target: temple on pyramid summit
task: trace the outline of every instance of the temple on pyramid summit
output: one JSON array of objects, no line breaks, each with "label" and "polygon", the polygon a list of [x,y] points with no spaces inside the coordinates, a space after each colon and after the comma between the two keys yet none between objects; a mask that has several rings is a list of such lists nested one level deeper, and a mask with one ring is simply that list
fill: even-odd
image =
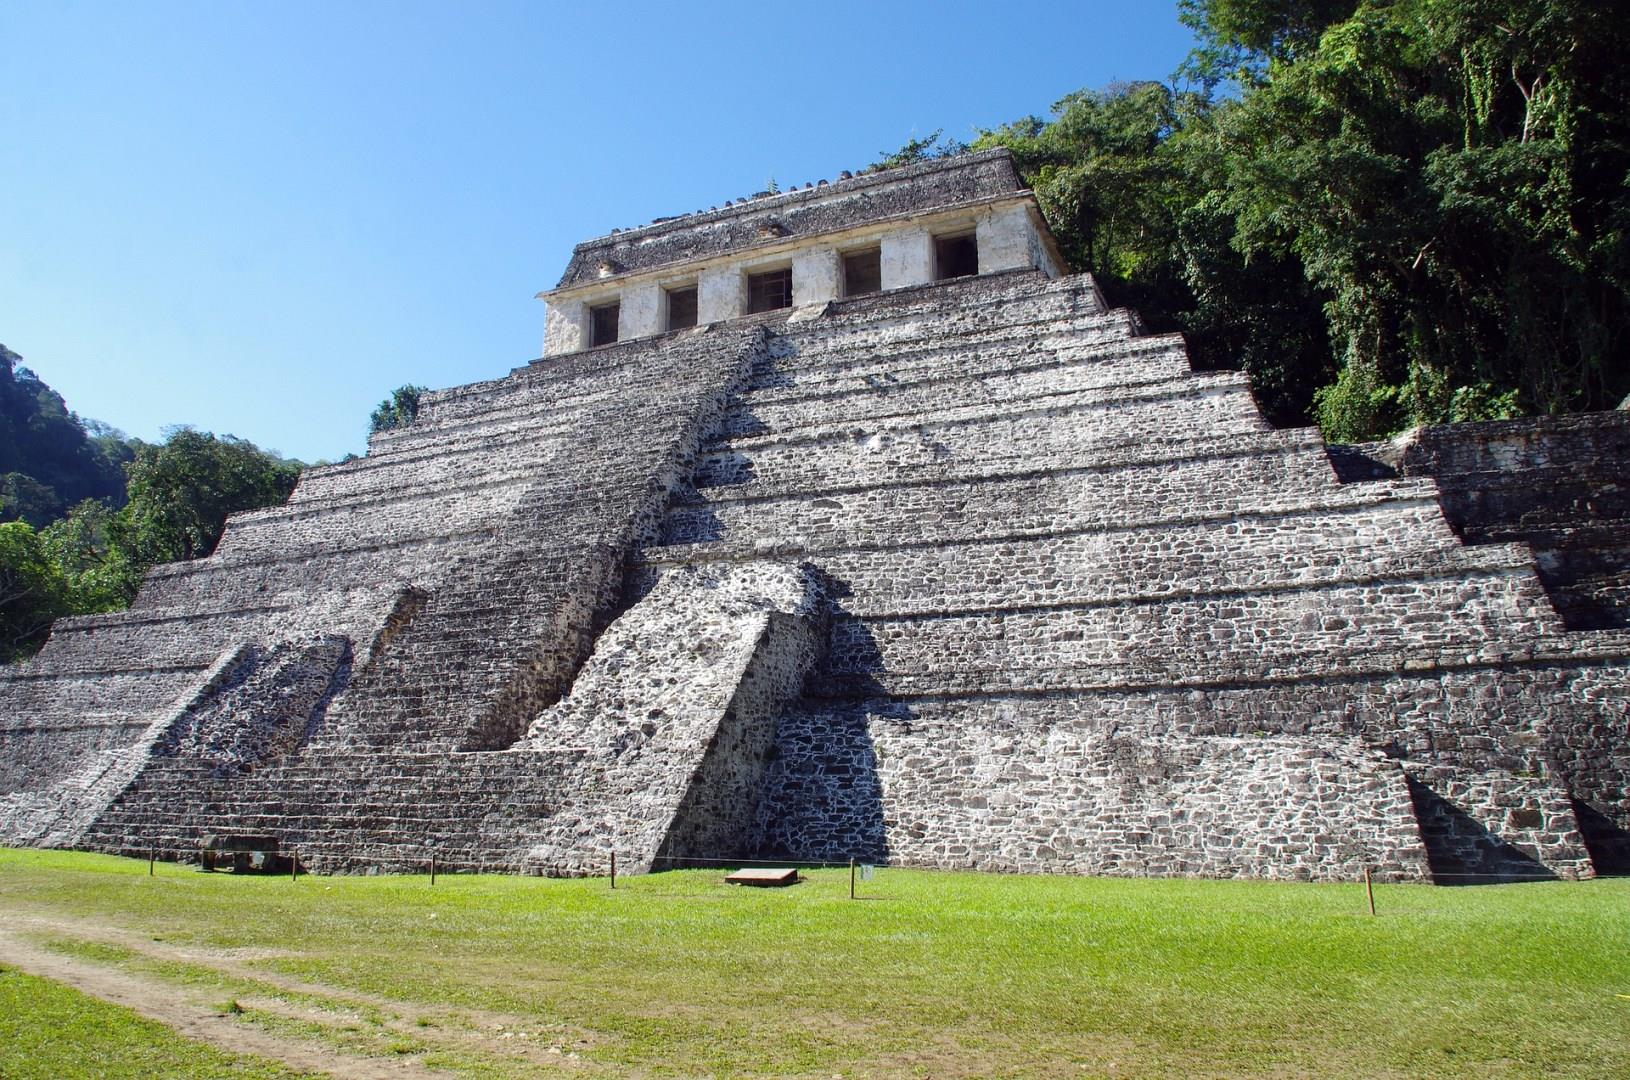
[{"label": "temple on pyramid summit", "polygon": [[205,842],[275,847],[316,872],[441,868],[572,875],[661,869],[719,859],[846,860],[995,871],[1351,880],[1370,868],[1383,879],[1469,883],[1630,870],[1630,489],[1624,482],[1630,412],[1421,429],[1386,445],[1327,447],[1314,429],[1275,430],[1261,418],[1243,373],[1193,369],[1180,336],[1147,334],[1133,312],[1109,308],[1090,275],[1068,273],[1007,151],[993,149],[751,198],[581,243],[547,301],[543,356],[499,379],[427,393],[412,424],[373,435],[365,458],[306,470],[287,505],[235,515],[209,558],[153,569],[128,612],[59,620],[41,654],[0,674],[0,843],[193,858]]}]

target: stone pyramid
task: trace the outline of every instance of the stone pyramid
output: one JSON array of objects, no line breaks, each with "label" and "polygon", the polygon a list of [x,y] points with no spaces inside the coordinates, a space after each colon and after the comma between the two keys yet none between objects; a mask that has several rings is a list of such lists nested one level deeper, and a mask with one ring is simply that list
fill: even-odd
[{"label": "stone pyramid", "polygon": [[455,868],[561,873],[654,869],[757,857],[1036,872],[1345,879],[1363,872],[1452,883],[1577,876],[1630,870],[1630,494],[1622,483],[1630,413],[1430,429],[1390,445],[1326,448],[1314,430],[1271,430],[1239,373],[1193,371],[1179,337],[1146,334],[1133,312],[1108,308],[1090,276],[1065,274],[1031,197],[1001,150],[769,195],[580,244],[550,303],[545,356],[502,379],[428,394],[413,425],[374,436],[365,459],[307,470],[287,506],[235,516],[210,558],[154,569],[128,613],[60,620],[41,655],[0,675],[0,842],[190,857],[206,834],[271,835],[313,870]]}]

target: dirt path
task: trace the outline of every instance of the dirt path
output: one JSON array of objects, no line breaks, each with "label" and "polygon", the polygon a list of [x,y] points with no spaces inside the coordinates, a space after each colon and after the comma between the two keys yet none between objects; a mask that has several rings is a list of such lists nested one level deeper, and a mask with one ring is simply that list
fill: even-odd
[{"label": "dirt path", "polygon": [[[294,954],[275,949],[197,949],[157,940],[149,934],[98,921],[0,911],[0,962],[65,984],[102,999],[122,1005],[185,1034],[224,1048],[258,1054],[295,1067],[345,1077],[405,1077],[449,1075],[421,1067],[412,1057],[396,1059],[362,1056],[324,1043],[271,1032],[187,998],[187,991],[166,979],[60,953],[29,939],[43,935],[116,946],[147,959],[203,968],[263,988],[264,994],[238,993],[235,998],[246,1008],[328,1028],[355,1031],[366,1015],[372,1025],[424,1045],[471,1054],[495,1066],[531,1075],[581,1071],[587,1063],[575,1051],[592,1041],[586,1032],[564,1029],[538,1031],[539,1019],[464,1007],[424,1006],[311,982],[264,969],[253,961]],[[291,1001],[277,995],[298,995],[323,1005]]]},{"label": "dirt path", "polygon": [[428,1070],[410,1061],[388,1061],[349,1056],[315,1041],[301,1040],[268,1033],[181,997],[174,986],[49,951],[24,940],[11,926],[0,922],[0,963],[71,987],[86,994],[126,1008],[175,1030],[180,1035],[212,1044],[221,1050],[252,1054],[275,1060],[298,1070],[361,1080],[443,1077],[447,1074]]}]

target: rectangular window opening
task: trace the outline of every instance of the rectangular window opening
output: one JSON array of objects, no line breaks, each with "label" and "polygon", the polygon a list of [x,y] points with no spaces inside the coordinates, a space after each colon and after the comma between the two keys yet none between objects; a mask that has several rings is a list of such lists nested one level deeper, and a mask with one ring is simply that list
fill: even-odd
[{"label": "rectangular window opening", "polygon": [[693,327],[697,326],[698,308],[698,291],[696,285],[671,289],[667,291],[667,301],[668,309],[666,329],[670,331]]},{"label": "rectangular window opening", "polygon": [[590,347],[596,347],[613,343],[618,340],[618,332],[620,309],[620,303],[615,302],[590,308],[591,322]]},{"label": "rectangular window opening", "polygon": [[792,272],[790,267],[748,276],[748,313],[757,313],[792,307],[793,294],[792,287]]},{"label": "rectangular window opening", "polygon": [[881,291],[881,251],[879,247],[848,254],[843,257],[843,295],[847,297],[867,294]]},{"label": "rectangular window opening", "polygon": [[972,232],[958,235],[936,237],[934,241],[936,265],[936,281],[978,274],[978,251],[976,235]]}]

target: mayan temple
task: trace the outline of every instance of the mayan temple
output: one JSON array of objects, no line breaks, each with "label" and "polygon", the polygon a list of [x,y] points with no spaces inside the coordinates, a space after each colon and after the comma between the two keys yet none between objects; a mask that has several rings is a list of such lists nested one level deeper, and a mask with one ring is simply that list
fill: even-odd
[{"label": "mayan temple", "polygon": [[128,612],[60,620],[40,656],[0,674],[0,843],[184,857],[210,835],[271,837],[313,871],[449,868],[568,874],[668,868],[703,859],[849,860],[1005,871],[1350,880],[1372,866],[1385,878],[1459,883],[1630,871],[1630,411],[1427,429],[1384,445],[1326,447],[1315,429],[1275,430],[1261,418],[1243,373],[1194,370],[1179,337],[1146,334],[1134,312],[1109,308],[1090,275],[1069,275],[1007,151],[995,149],[748,199],[581,243],[547,302],[544,356],[502,378],[427,394],[413,424],[373,436],[366,458],[307,470],[286,506],[235,515],[210,558],[154,569]]}]

